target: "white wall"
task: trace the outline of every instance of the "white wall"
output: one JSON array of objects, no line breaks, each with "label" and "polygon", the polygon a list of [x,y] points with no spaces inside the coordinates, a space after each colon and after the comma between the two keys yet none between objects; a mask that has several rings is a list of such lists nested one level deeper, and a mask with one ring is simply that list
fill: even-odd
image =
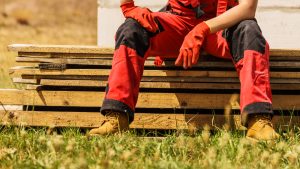
[{"label": "white wall", "polygon": [[299,48],[300,50],[300,45],[299,41],[300,37],[300,10],[290,10],[282,9],[280,10],[271,10],[273,11],[263,10],[259,11],[256,17],[262,30],[265,37],[269,42],[271,48]]},{"label": "white wall", "polygon": [[[259,7],[256,16],[257,19],[265,37],[269,41],[271,48],[300,48],[300,43],[296,42],[300,40],[300,0],[259,0]],[[119,0],[98,0],[99,7],[98,8],[98,46],[103,47],[107,47],[114,48],[114,35],[118,27],[124,20],[124,18],[119,8]],[[136,5],[149,7],[151,10],[156,11],[162,7],[166,4],[167,0],[135,0]]]}]

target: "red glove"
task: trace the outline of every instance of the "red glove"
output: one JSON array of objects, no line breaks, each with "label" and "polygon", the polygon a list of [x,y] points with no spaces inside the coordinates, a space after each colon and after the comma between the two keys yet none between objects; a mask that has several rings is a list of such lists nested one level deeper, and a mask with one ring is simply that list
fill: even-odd
[{"label": "red glove", "polygon": [[149,31],[154,33],[158,31],[159,29],[157,23],[156,23],[154,18],[152,15],[152,11],[151,11],[147,8],[142,8],[134,5],[134,4],[133,0],[132,2],[122,4],[121,7],[123,14],[126,18],[132,18],[139,22],[145,29]]},{"label": "red glove", "polygon": [[164,61],[164,60],[165,59],[160,56],[156,56],[154,62],[155,66],[160,67],[161,67]]},{"label": "red glove", "polygon": [[176,66],[181,66],[181,65],[186,69],[191,67],[193,65],[191,64],[196,64],[198,60],[200,52],[200,49],[203,43],[206,36],[210,33],[210,29],[208,25],[204,22],[202,22],[195,27],[186,35],[182,44],[179,55],[175,63]]}]

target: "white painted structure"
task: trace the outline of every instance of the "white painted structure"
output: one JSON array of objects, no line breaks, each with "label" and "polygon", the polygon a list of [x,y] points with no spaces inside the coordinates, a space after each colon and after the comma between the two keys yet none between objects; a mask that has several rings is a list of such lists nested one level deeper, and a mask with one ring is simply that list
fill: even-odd
[{"label": "white painted structure", "polygon": [[[256,16],[257,19],[265,37],[269,41],[271,48],[300,48],[300,42],[299,44],[300,36],[300,0],[259,0],[259,7]],[[124,21],[124,17],[121,13],[119,6],[119,0],[98,0],[98,46],[105,47],[114,48],[114,35],[116,31],[120,24]],[[166,4],[167,0],[135,0],[135,4],[140,6],[144,6],[149,8],[153,11],[157,11]]]}]

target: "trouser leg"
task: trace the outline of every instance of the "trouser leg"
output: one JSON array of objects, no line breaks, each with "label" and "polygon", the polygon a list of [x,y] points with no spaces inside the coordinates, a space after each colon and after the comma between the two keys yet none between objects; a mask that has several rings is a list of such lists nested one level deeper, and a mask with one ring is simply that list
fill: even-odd
[{"label": "trouser leg", "polygon": [[252,115],[259,114],[264,114],[273,115],[272,106],[272,97],[270,84],[269,61],[269,46],[267,42],[263,36],[259,27],[256,20],[246,20],[241,22],[235,26],[224,32],[227,33],[226,37],[229,42],[230,50],[232,54],[234,64],[238,73],[241,85],[240,98],[240,102],[242,121],[243,125],[247,126],[248,117]]},{"label": "trouser leg", "polygon": [[198,21],[194,20],[191,24],[191,19],[174,15],[169,13],[158,12],[153,14],[160,23],[163,28],[163,31],[154,35],[146,31],[138,22],[133,19],[127,19],[119,28],[116,34],[116,44],[111,71],[109,77],[104,101],[101,109],[101,113],[104,114],[109,111],[113,111],[123,113],[127,113],[129,117],[129,122],[133,121],[134,114],[139,92],[139,86],[143,73],[145,60],[150,55],[154,56],[157,55],[169,57],[176,57],[178,54],[179,48],[185,36],[188,32],[187,26],[189,28],[194,26]]},{"label": "trouser leg", "polygon": [[215,56],[223,58],[231,58],[238,73],[241,85],[240,96],[240,103],[242,122],[243,125],[247,126],[248,115],[265,114],[273,115],[272,106],[272,97],[270,84],[269,61],[269,46],[268,44],[262,35],[260,28],[255,20],[245,20],[230,28],[208,36],[203,46],[206,52]]},{"label": "trouser leg", "polygon": [[101,108],[101,113],[104,114],[109,111],[114,111],[122,113],[127,113],[129,118],[129,122],[133,121],[135,105],[136,105],[139,89],[139,84],[144,70],[145,54],[149,47],[149,34],[139,23],[132,19],[127,19],[119,28],[116,34],[116,43],[115,50],[113,58],[112,67],[109,77],[106,92],[105,98],[103,104]]}]

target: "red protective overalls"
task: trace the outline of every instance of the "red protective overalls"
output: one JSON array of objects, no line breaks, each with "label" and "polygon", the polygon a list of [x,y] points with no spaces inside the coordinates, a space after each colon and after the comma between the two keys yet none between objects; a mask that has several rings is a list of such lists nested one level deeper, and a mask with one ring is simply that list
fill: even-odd
[{"label": "red protective overalls", "polygon": [[[104,114],[109,111],[115,111],[128,114],[130,123],[133,120],[135,108],[138,97],[140,80],[143,74],[144,67],[144,63],[148,56],[161,56],[171,58],[176,58],[179,53],[179,49],[187,33],[192,30],[194,26],[201,22],[215,17],[217,12],[218,0],[170,0],[164,12],[154,12],[153,15],[158,21],[160,26],[160,32],[153,34],[144,29],[138,22],[131,18],[127,19],[119,28],[116,34],[116,43],[111,72],[109,78],[104,101],[100,112]],[[262,35],[256,20],[245,20],[226,30],[209,35],[206,39],[202,47],[204,51],[214,56],[228,59],[232,59],[239,76],[241,85],[240,102],[243,124],[247,126],[247,119],[248,115],[261,113],[273,115],[271,99],[271,92],[269,78],[269,48],[268,44]],[[196,13],[194,7],[200,5],[203,15],[196,17]],[[233,0],[228,1],[227,9],[238,4]]]}]

